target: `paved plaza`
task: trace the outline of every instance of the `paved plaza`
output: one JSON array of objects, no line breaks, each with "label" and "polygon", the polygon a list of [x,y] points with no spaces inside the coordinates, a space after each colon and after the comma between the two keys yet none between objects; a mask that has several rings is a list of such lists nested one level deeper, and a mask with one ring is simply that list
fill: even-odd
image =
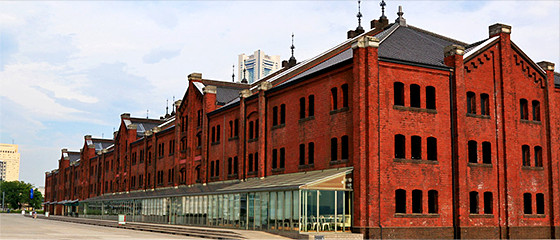
[{"label": "paved plaza", "polygon": [[25,217],[19,214],[0,214],[0,239],[58,239],[63,240],[86,239],[98,239],[100,240],[119,239],[195,239],[184,236],[130,230],[115,228],[72,223]]}]

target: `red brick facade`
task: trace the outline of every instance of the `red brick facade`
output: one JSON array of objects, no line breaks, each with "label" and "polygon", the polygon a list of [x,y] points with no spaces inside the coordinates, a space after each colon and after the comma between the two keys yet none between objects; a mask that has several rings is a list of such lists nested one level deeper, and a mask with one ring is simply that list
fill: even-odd
[{"label": "red brick facade", "polygon": [[[381,26],[342,44],[312,59],[281,71],[251,85],[206,80],[198,73],[189,74],[188,88],[182,100],[177,101],[172,115],[160,120],[131,118],[129,114],[122,114],[119,129],[112,140],[92,139],[87,135],[78,161],[72,164],[62,156],[57,170],[46,173],[46,205],[51,213],[63,214],[61,201],[82,200],[105,194],[188,185],[342,167],[353,167],[354,195],[353,231],[364,233],[367,238],[560,238],[560,88],[555,85],[554,64],[546,62],[533,63],[510,39],[510,26],[498,24],[490,27],[490,38],[477,44],[452,44],[438,49],[442,66],[386,57],[382,44],[389,44],[391,36],[379,35],[390,28],[414,31],[447,41],[452,40],[409,26]],[[222,88],[236,89],[240,96],[227,103],[218,103]],[[311,71],[349,51],[352,57],[316,71]],[[98,149],[87,141],[95,143],[110,141],[113,145]],[[139,131],[140,125],[153,127]]]}]

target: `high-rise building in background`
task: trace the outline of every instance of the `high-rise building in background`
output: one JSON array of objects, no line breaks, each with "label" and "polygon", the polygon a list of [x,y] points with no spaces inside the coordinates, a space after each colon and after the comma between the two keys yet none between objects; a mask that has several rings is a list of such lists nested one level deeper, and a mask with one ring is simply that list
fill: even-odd
[{"label": "high-rise building in background", "polygon": [[18,151],[18,145],[12,144],[0,144],[0,180],[5,181],[14,181],[19,180],[20,153]]},{"label": "high-rise building in background", "polygon": [[241,54],[238,57],[238,81],[241,82],[244,78],[247,79],[247,83],[252,83],[256,81],[281,68],[281,61],[279,55],[267,55],[261,50],[256,50],[253,55],[249,55]]}]

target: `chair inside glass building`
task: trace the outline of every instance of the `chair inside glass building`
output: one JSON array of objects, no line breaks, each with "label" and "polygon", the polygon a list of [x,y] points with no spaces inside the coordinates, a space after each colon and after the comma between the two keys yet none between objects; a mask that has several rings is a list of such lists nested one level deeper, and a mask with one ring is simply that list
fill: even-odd
[{"label": "chair inside glass building", "polygon": [[89,199],[80,203],[81,217],[105,219],[117,219],[118,214],[125,214],[128,221],[189,225],[211,226],[242,229],[257,230],[315,232],[349,232],[352,225],[352,168],[344,168],[269,176],[263,179],[257,178],[248,179],[244,181],[211,183],[204,185],[183,186],[152,191],[131,192],[123,194],[105,195]]}]

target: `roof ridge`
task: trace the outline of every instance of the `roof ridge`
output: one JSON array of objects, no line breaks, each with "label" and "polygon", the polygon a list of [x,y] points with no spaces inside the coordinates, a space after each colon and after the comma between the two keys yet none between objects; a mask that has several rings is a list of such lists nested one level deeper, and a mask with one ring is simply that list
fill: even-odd
[{"label": "roof ridge", "polygon": [[466,43],[461,41],[448,37],[442,35],[417,27],[410,25],[407,26],[407,27],[417,31],[419,31],[435,37],[440,38],[444,40],[456,43],[461,45],[464,46],[469,45]]}]

